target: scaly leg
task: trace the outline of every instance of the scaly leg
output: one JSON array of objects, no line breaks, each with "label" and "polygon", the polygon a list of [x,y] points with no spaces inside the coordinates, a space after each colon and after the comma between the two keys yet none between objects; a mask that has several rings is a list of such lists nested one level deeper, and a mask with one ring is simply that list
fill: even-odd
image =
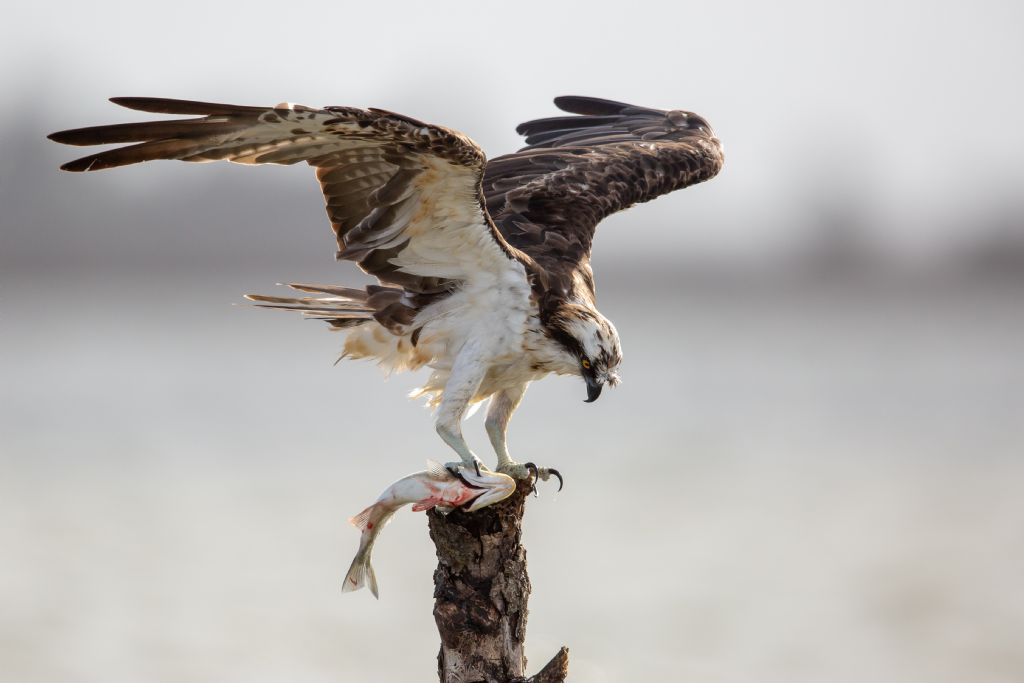
[{"label": "scaly leg", "polygon": [[[516,387],[502,390],[494,394],[490,401],[485,423],[485,428],[498,459],[498,471],[510,473],[515,469],[524,467],[515,463],[510,457],[507,446],[507,428],[512,415],[520,403],[525,393],[528,383]],[[527,472],[523,470],[512,475],[518,478],[525,478]]]},{"label": "scaly leg", "polygon": [[489,404],[485,425],[490,441],[498,457],[498,471],[519,479],[527,479],[531,474],[531,467],[540,479],[546,481],[553,475],[559,479],[561,489],[562,478],[558,470],[546,468],[536,468],[532,463],[520,464],[510,458],[507,446],[507,430],[510,419],[524,396],[528,383],[497,392],[492,397]]},{"label": "scaly leg", "polygon": [[435,426],[438,434],[460,457],[464,466],[479,469],[481,462],[469,448],[462,434],[461,423],[470,402],[477,391],[486,373],[485,357],[478,344],[469,341],[459,352],[452,367],[451,373],[445,387]]}]

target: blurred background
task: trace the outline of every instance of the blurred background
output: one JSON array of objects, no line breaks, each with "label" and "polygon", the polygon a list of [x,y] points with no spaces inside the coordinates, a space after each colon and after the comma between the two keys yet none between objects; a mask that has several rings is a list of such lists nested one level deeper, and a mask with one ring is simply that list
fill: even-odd
[{"label": "blurred background", "polygon": [[[626,353],[622,386],[587,406],[580,382],[554,377],[532,387],[510,430],[513,456],[558,466],[568,479],[562,494],[547,485],[529,506],[525,535],[534,590],[527,642],[531,673],[567,643],[573,681],[858,682],[998,683],[1024,680],[1024,192],[1024,127],[1020,126],[1023,4],[1011,2],[789,2],[513,4],[251,2],[232,6],[184,0],[173,5],[102,2],[7,6],[0,34],[0,411],[0,672],[16,682],[434,681],[437,638],[431,615],[433,554],[422,515],[400,512],[374,551],[382,598],[339,592],[359,535],[344,521],[427,458],[448,459],[426,409],[404,398],[417,376],[383,377],[371,364],[333,363],[342,339],[316,323],[232,304],[288,280],[358,284],[367,280],[352,264],[333,262],[334,243],[310,169],[159,163],[84,176],[57,172],[77,151],[44,140],[54,130],[140,118],[105,101],[108,96],[147,95],[271,105],[281,101],[382,107],[463,130],[494,156],[517,148],[516,123],[555,113],[552,96],[583,94],[698,112],[713,122],[728,158],[719,178],[610,218],[599,231],[594,257],[602,311],[617,324]],[[491,458],[479,416],[466,425],[471,445]]]}]

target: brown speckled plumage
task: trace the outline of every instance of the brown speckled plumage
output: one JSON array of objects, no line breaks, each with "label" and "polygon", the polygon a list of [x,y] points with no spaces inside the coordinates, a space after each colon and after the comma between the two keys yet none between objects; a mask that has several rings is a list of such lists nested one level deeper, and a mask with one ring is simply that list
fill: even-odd
[{"label": "brown speckled plumage", "polygon": [[599,222],[612,213],[716,176],[723,163],[722,148],[709,124],[701,116],[678,110],[664,111],[593,98],[559,97],[554,101],[560,109],[577,115],[532,120],[519,125],[516,131],[525,136],[528,145],[517,152],[492,159],[487,163],[483,184],[487,211],[508,243],[528,255],[536,264],[533,286],[546,324],[555,318],[561,303],[579,295],[593,301],[595,286],[589,260],[593,237]]},{"label": "brown speckled plumage", "polygon": [[[71,171],[92,171],[157,159],[196,161],[226,160],[250,164],[292,164],[303,161],[315,168],[338,245],[337,258],[354,261],[382,285],[341,293],[327,285],[302,285],[298,288],[327,297],[254,297],[261,305],[298,310],[343,329],[374,318],[395,335],[407,334],[417,313],[461,288],[465,274],[408,265],[405,252],[430,239],[444,213],[436,208],[441,201],[458,202],[467,191],[478,194],[473,212],[501,255],[523,265],[542,324],[551,338],[572,348],[573,342],[562,324],[581,311],[571,309],[572,302],[594,303],[595,284],[588,257],[597,224],[609,214],[715,176],[723,164],[722,147],[708,123],[698,115],[678,110],[664,111],[593,98],[558,97],[555,105],[572,115],[532,120],[517,127],[529,144],[517,152],[486,161],[482,150],[464,134],[385,110],[348,107],[314,108],[288,104],[254,107],[154,98],[112,98],[117,105],[145,112],[200,117],[82,128],[52,134],[52,140],[73,145],[133,143],[80,158],[61,167]],[[410,343],[417,344],[419,328]]]}]

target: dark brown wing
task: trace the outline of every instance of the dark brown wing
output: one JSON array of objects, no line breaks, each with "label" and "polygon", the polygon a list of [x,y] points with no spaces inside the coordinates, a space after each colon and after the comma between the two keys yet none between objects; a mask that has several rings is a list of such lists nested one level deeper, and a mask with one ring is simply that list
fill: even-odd
[{"label": "dark brown wing", "polygon": [[198,162],[224,160],[247,164],[292,164],[304,161],[315,168],[326,200],[327,213],[337,236],[338,257],[352,260],[385,283],[400,286],[413,295],[430,296],[448,291],[459,282],[513,268],[512,251],[485,218],[478,189],[486,157],[476,144],[460,133],[381,110],[344,107],[311,108],[287,103],[273,107],[253,107],[153,98],[113,98],[114,103],[139,111],[202,117],[93,127],[54,133],[49,138],[70,145],[132,144],[104,151],[64,164],[63,170],[92,171],[158,159],[173,159]]},{"label": "dark brown wing", "polygon": [[722,147],[708,123],[698,115],[678,110],[664,111],[587,97],[558,97],[554,104],[564,111],[578,115],[533,120],[517,126],[517,132],[526,136],[528,146],[515,153],[489,160],[483,177],[487,210],[507,241],[533,258],[552,277],[562,274],[569,276],[580,268],[589,280],[589,255],[596,226],[603,218],[615,212],[675,190],[710,179],[717,174],[723,163]]}]

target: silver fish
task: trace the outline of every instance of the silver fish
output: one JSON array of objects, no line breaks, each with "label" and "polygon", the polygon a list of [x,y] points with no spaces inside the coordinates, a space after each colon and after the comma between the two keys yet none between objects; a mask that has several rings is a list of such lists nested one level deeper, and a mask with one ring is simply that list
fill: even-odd
[{"label": "silver fish", "polygon": [[379,598],[377,581],[370,561],[371,551],[379,533],[399,508],[411,503],[414,513],[437,507],[439,511],[448,512],[457,507],[468,505],[467,511],[473,511],[507,498],[516,488],[516,481],[505,474],[468,468],[448,469],[434,461],[428,461],[428,468],[424,471],[413,473],[394,482],[380,496],[375,503],[350,519],[350,523],[362,532],[359,548],[344,581],[342,592],[356,591],[368,584],[373,596]]}]

